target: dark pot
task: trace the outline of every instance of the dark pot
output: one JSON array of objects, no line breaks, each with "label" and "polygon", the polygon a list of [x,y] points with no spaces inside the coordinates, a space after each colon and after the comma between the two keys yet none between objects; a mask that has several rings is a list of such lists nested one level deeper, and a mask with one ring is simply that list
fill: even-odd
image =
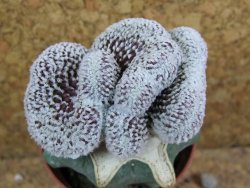
[{"label": "dark pot", "polygon": [[[180,152],[179,152],[174,161],[174,169],[176,177],[176,181],[179,182],[186,170],[189,166],[192,160],[195,149],[195,145],[191,145],[187,147]],[[72,180],[70,180],[68,174],[71,173],[75,173],[77,174],[78,173],[69,168],[53,168],[49,165],[46,162],[45,165],[47,169],[54,179],[60,186],[62,188],[83,188],[79,186],[78,186],[76,182],[72,182]],[[137,188],[146,188],[145,186],[141,185],[135,185],[132,187]]]}]

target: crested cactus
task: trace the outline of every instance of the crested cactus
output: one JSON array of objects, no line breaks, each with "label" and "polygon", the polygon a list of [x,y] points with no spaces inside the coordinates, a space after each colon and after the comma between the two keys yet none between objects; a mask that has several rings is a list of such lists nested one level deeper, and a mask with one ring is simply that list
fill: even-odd
[{"label": "crested cactus", "polygon": [[[160,173],[149,164],[167,164],[167,168],[171,173],[174,169],[169,164],[173,162],[168,152],[167,145],[181,149],[191,143],[193,138],[197,135],[201,127],[205,113],[206,76],[205,72],[207,56],[206,44],[198,32],[188,27],[181,27],[168,31],[155,21],[138,18],[126,19],[112,25],[97,37],[91,48],[87,49],[80,44],[64,42],[53,45],[43,51],[35,61],[30,70],[30,80],[25,96],[25,109],[29,132],[34,139],[45,151],[45,157],[50,165],[56,167],[67,166],[89,178],[92,183],[100,187],[113,185],[111,179],[103,178],[105,183],[98,183],[98,174],[90,174],[82,167],[76,164],[88,161],[94,163],[88,167],[93,168],[95,162],[105,169],[105,164],[112,159],[118,163],[119,169],[124,164],[128,164],[133,160],[143,162],[154,173]],[[164,186],[172,184],[163,179],[154,179],[155,175],[150,174],[153,184]],[[155,144],[163,154],[155,152],[156,156],[152,158],[147,150]],[[125,183],[113,174],[115,180]],[[139,182],[132,178],[130,184]],[[106,169],[108,172],[111,167]]]}]

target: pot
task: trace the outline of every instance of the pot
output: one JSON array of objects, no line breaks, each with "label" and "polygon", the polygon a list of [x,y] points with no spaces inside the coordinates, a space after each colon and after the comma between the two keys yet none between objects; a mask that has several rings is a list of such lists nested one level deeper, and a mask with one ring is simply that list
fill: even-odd
[{"label": "pot", "polygon": [[[179,152],[174,161],[173,165],[176,177],[176,182],[179,182],[182,178],[185,172],[190,165],[190,164],[192,160],[195,149],[195,144],[194,144],[185,148],[181,151]],[[73,181],[69,179],[69,174],[78,174],[78,173],[69,168],[55,168],[51,167],[48,163],[45,162],[45,166],[46,168],[49,173],[58,184],[61,188],[81,188],[83,187],[76,183],[78,182],[73,182]],[[140,185],[134,185],[130,187],[137,188],[147,188],[146,186]],[[88,185],[88,187],[85,186],[84,188],[94,188],[95,186]]]}]

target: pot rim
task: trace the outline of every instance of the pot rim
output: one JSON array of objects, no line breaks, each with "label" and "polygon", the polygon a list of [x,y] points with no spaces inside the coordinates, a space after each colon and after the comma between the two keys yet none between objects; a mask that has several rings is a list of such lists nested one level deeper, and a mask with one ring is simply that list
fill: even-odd
[{"label": "pot rim", "polygon": [[193,144],[191,145],[192,147],[189,157],[189,158],[186,163],[182,170],[176,178],[176,183],[181,181],[182,180],[185,173],[189,167],[190,167],[193,160],[194,155],[196,148],[196,144]]}]

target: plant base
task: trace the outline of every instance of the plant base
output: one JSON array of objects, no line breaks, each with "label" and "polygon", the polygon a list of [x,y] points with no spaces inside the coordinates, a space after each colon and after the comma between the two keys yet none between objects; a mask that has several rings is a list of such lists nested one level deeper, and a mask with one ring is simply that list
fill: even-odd
[{"label": "plant base", "polygon": [[[76,172],[69,168],[53,168],[46,163],[46,166],[48,170],[53,176],[56,181],[61,185],[61,188],[96,188],[86,177]],[[192,159],[195,148],[195,145],[191,145],[182,150],[177,156],[174,161],[174,169],[176,176],[176,180],[179,181],[190,164]],[[136,185],[131,185],[127,188],[150,188],[142,184],[138,184]]]}]

